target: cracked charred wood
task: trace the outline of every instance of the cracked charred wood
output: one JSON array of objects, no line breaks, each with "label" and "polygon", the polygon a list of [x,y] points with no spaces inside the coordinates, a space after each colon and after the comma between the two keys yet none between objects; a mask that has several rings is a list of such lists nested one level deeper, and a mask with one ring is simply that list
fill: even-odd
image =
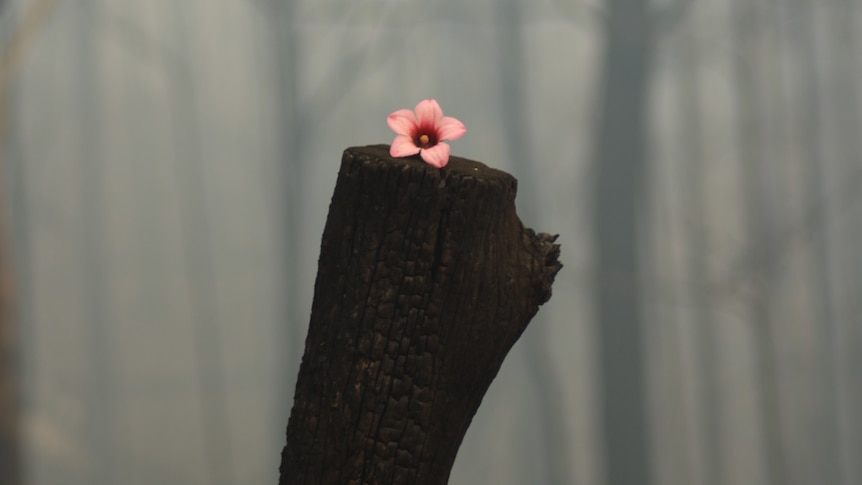
[{"label": "cracked charred wood", "polygon": [[516,180],[506,173],[471,160],[453,157],[442,171],[427,165],[417,158],[392,159],[386,145],[348,148],[344,154],[322,239],[311,318],[280,467],[280,484],[445,484],[467,428],[506,355],[543,303],[550,299],[552,281],[561,267],[556,236],[538,234],[522,225],[515,211]]}]

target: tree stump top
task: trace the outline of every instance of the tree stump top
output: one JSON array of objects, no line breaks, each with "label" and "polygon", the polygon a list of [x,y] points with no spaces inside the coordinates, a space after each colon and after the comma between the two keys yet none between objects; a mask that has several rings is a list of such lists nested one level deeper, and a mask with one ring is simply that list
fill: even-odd
[{"label": "tree stump top", "polygon": [[441,178],[450,174],[462,177],[468,177],[486,181],[500,181],[504,183],[512,183],[517,185],[517,180],[509,174],[503,171],[489,167],[483,163],[469,159],[455,156],[450,156],[448,165],[442,169],[439,169],[427,164],[417,155],[409,157],[399,158],[391,157],[389,153],[389,145],[378,144],[359,147],[351,147],[346,150],[354,157],[367,163],[375,163],[408,167],[412,169],[423,169],[430,174],[437,173]]}]

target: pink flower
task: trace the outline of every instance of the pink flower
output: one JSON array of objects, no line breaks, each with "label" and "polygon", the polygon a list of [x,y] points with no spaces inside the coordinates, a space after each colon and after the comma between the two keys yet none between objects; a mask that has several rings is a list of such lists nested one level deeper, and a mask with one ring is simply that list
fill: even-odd
[{"label": "pink flower", "polygon": [[391,145],[390,155],[394,157],[406,157],[419,153],[425,162],[437,168],[442,168],[449,162],[450,148],[443,140],[457,140],[467,131],[462,122],[452,117],[444,117],[442,110],[437,102],[432,99],[427,99],[418,103],[415,108],[415,113],[407,109],[398,110],[389,115],[387,121],[389,126],[397,135]]}]

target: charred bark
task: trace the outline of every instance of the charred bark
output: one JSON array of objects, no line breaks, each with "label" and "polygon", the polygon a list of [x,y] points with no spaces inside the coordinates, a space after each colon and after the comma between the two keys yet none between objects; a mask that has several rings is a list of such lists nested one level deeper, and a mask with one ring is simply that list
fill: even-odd
[{"label": "charred bark", "polygon": [[542,304],[550,298],[552,281],[561,267],[556,237],[523,228],[514,207],[517,182],[512,176],[474,161],[451,156],[449,165],[440,171],[415,158],[391,159],[386,145],[348,148],[345,152],[323,235],[311,319],[282,457],[280,484],[446,484],[460,443],[481,401],[507,353]]}]

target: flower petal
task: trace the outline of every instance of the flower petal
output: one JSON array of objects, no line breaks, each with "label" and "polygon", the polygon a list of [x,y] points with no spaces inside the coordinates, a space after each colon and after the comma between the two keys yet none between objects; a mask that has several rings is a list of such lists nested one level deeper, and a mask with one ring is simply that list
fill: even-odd
[{"label": "flower petal", "polygon": [[401,109],[390,114],[387,119],[388,126],[397,134],[400,135],[412,136],[418,126],[415,115],[412,111],[405,109]]},{"label": "flower petal", "polygon": [[414,155],[420,152],[420,148],[415,145],[412,138],[406,135],[397,135],[395,138],[390,147],[390,155],[393,157],[404,157]]},{"label": "flower petal", "polygon": [[439,143],[433,147],[421,150],[421,158],[427,163],[438,168],[442,168],[448,164],[450,149],[449,145],[445,143]]},{"label": "flower petal", "polygon": [[418,103],[415,109],[416,119],[419,126],[426,126],[430,127],[435,125],[443,116],[443,112],[436,100],[431,99],[427,99]]},{"label": "flower petal", "polygon": [[438,135],[438,139],[443,140],[456,140],[465,134],[466,129],[463,123],[455,118],[451,117],[443,117],[436,125],[436,130]]}]

